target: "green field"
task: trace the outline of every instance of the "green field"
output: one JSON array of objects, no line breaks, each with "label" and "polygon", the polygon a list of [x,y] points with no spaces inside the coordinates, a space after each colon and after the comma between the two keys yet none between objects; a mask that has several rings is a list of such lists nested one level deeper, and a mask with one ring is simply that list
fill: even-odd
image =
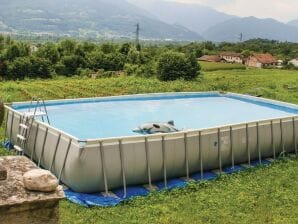
[{"label": "green field", "polygon": [[[223,176],[214,181],[198,184],[192,184],[184,189],[174,190],[170,192],[152,193],[149,197],[139,198],[112,208],[97,208],[87,209],[73,204],[65,200],[61,202],[60,213],[62,223],[298,223],[298,158],[290,158],[285,160],[280,160],[269,167],[255,168],[236,175]],[[166,82],[161,82],[156,79],[149,79],[130,77],[124,77],[97,79],[79,78],[61,78],[50,80],[28,80],[17,82],[0,82],[0,95],[6,102],[30,100],[32,96],[38,96],[46,99],[71,98],[155,92],[186,91],[228,91],[242,93],[248,93],[298,104],[298,71],[270,70],[253,70],[222,70],[210,72],[205,72],[203,77],[191,82],[182,81]],[[0,155],[9,154],[0,148]],[[1,140],[3,136],[3,127],[0,132]]]},{"label": "green field", "polygon": [[232,64],[228,63],[224,63],[208,62],[199,62],[200,66],[201,64],[202,71],[209,71],[226,70],[232,70],[236,69],[240,70],[241,69],[245,70],[246,68],[246,66],[238,63],[234,63]]}]

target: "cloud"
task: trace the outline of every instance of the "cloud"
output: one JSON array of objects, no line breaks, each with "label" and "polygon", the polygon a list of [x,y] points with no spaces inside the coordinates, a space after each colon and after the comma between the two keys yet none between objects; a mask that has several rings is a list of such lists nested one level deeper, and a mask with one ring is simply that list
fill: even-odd
[{"label": "cloud", "polygon": [[223,12],[243,17],[250,16],[254,16],[260,18],[273,18],[281,21],[286,22],[293,19],[298,19],[298,0],[171,0],[173,1],[193,3],[203,4],[211,7]]}]

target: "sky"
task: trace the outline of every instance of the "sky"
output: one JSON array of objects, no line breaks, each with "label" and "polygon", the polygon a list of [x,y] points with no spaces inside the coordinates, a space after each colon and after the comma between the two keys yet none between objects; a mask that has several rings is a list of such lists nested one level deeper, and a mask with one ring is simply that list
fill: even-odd
[{"label": "sky", "polygon": [[254,16],[260,18],[273,18],[283,22],[287,22],[294,19],[298,19],[298,0],[172,0],[170,1],[184,2],[197,3],[209,6],[218,10],[226,13],[243,17],[250,16]]}]

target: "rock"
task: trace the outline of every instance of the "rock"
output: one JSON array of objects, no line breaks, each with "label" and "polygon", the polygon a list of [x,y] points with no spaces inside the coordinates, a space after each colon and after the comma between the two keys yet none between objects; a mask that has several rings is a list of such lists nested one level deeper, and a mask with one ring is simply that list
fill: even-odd
[{"label": "rock", "polygon": [[0,162],[0,181],[8,179],[7,178],[7,170],[3,165],[2,166]]},{"label": "rock", "polygon": [[44,192],[51,192],[55,191],[59,184],[57,178],[50,172],[46,170],[38,169],[34,169],[27,172],[23,175],[23,181],[24,185],[27,190],[37,191]]}]

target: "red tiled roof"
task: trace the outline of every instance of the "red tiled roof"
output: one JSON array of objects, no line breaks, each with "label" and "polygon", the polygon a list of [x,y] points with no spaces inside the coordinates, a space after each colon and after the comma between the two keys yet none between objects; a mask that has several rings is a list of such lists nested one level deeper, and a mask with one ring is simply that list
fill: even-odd
[{"label": "red tiled roof", "polygon": [[220,62],[222,60],[220,56],[218,55],[205,55],[197,59],[200,61],[216,62]]},{"label": "red tiled roof", "polygon": [[223,52],[219,55],[222,56],[238,57],[242,57],[243,56],[239,53],[231,52]]},{"label": "red tiled roof", "polygon": [[277,63],[278,62],[272,55],[267,53],[268,54],[254,54],[253,57],[255,57],[260,63],[265,64]]}]

